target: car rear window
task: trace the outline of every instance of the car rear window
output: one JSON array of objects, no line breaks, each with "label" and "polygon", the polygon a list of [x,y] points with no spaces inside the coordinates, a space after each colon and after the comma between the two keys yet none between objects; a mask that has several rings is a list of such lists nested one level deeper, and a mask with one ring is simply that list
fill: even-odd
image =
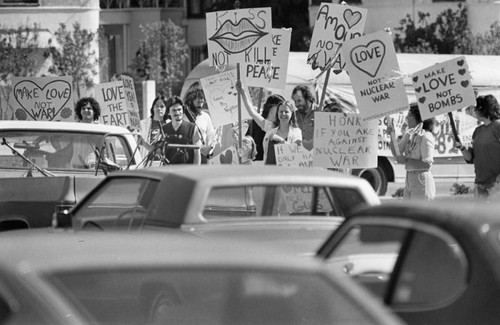
[{"label": "car rear window", "polygon": [[229,217],[247,217],[280,216],[344,216],[348,211],[356,206],[365,202],[363,198],[358,191],[353,189],[304,185],[281,185],[267,186],[247,186],[215,187],[211,189],[203,209],[203,216],[208,220]]},{"label": "car rear window", "polygon": [[314,274],[287,272],[283,270],[273,271],[232,270],[207,268],[202,270],[182,269],[144,269],[131,270],[123,269],[104,269],[92,271],[79,271],[55,274],[49,279],[68,299],[89,315],[93,324],[244,324],[321,324],[374,324],[373,320],[342,291],[324,278]]}]

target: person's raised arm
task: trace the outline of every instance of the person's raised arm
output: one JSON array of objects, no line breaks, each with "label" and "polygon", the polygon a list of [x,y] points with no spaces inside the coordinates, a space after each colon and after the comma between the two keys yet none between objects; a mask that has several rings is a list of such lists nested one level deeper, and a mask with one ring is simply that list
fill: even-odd
[{"label": "person's raised arm", "polygon": [[454,143],[454,147],[458,149],[462,154],[466,162],[471,163],[473,158],[473,156],[470,150],[463,145],[460,141],[456,141],[455,139]]},{"label": "person's raised arm", "polygon": [[265,118],[260,115],[257,111],[253,105],[250,98],[247,96],[245,91],[243,90],[241,82],[237,82],[236,87],[241,96],[243,102],[245,107],[249,114],[252,118],[262,130],[264,130],[265,120]]}]

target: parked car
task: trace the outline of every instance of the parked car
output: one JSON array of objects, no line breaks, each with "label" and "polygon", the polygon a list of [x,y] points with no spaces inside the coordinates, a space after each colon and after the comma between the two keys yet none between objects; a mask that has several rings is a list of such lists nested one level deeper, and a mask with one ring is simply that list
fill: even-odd
[{"label": "parked car", "polygon": [[260,246],[239,241],[219,241],[198,238],[174,231],[168,236],[155,232],[134,233],[51,230],[9,231],[0,237],[1,252],[0,257],[0,313],[5,324],[203,324],[338,324],[401,324],[388,311],[353,282],[347,281],[330,272],[318,261],[295,258],[280,251],[263,250]]},{"label": "parked car", "polygon": [[125,227],[137,229],[160,228],[176,228],[202,236],[228,236],[253,238],[284,245],[295,245],[300,253],[314,253],[315,249],[342,220],[344,215],[352,208],[361,204],[379,204],[380,200],[368,183],[363,179],[322,169],[267,166],[208,165],[195,167],[150,168],[139,170],[122,171],[111,174],[70,211],[74,229],[90,228],[109,229]]},{"label": "parked car", "polygon": [[66,122],[30,121],[0,121],[0,230],[23,228],[47,227],[51,225],[53,214],[69,208],[101,181],[106,172],[137,164],[141,161],[134,137],[127,129],[106,125]]},{"label": "parked car", "polygon": [[324,260],[330,268],[342,270],[370,290],[410,325],[419,324],[496,324],[500,318],[500,311],[497,306],[500,302],[500,223],[498,207],[469,202],[461,204],[457,200],[447,202],[385,203],[379,206],[361,208],[351,214],[320,248],[317,255]]}]

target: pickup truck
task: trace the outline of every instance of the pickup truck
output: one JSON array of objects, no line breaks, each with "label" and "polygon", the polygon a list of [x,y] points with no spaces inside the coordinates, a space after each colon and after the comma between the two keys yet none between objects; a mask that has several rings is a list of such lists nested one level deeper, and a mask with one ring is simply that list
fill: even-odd
[{"label": "pickup truck", "polygon": [[68,122],[30,121],[10,121],[0,121],[0,231],[23,228],[34,228],[51,226],[55,217],[72,206],[96,185],[111,171],[132,167],[139,164],[142,158],[140,154],[133,134],[125,128],[106,125]]}]

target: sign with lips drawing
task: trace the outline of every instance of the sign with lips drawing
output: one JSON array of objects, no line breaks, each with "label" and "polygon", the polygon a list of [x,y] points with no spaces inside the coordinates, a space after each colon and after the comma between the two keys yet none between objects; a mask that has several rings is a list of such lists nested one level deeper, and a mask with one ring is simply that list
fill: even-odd
[{"label": "sign with lips drawing", "polygon": [[395,113],[402,110],[407,109],[409,105],[403,80],[400,73],[395,50],[391,35],[385,31],[381,31],[347,41],[344,45],[341,51],[342,55],[346,58],[346,69],[349,73],[353,87],[354,92],[360,113],[363,119],[375,119],[391,113]]},{"label": "sign with lips drawing", "polygon": [[476,104],[475,94],[472,86],[471,77],[465,57],[461,56],[451,60],[438,64],[432,66],[412,74],[412,78],[419,109],[423,120],[439,115],[467,107]]},{"label": "sign with lips drawing", "polygon": [[245,70],[247,64],[264,63],[271,59],[272,37],[271,8],[250,8],[244,9],[212,12],[206,14],[207,42],[209,61],[209,66],[219,67],[239,63],[243,65]]},{"label": "sign with lips drawing", "polygon": [[74,121],[73,104],[72,77],[67,76],[57,77],[41,77],[35,78],[13,77],[13,92],[10,97],[10,104],[14,111],[14,119],[19,120],[54,121]]},{"label": "sign with lips drawing", "polygon": [[343,5],[327,3],[322,3],[318,11],[309,50],[307,63],[312,65],[313,69],[326,67],[335,59],[332,67],[336,70],[343,70],[345,66],[345,62],[341,54],[335,58],[340,45],[346,41],[362,35],[367,15],[367,9]]}]

